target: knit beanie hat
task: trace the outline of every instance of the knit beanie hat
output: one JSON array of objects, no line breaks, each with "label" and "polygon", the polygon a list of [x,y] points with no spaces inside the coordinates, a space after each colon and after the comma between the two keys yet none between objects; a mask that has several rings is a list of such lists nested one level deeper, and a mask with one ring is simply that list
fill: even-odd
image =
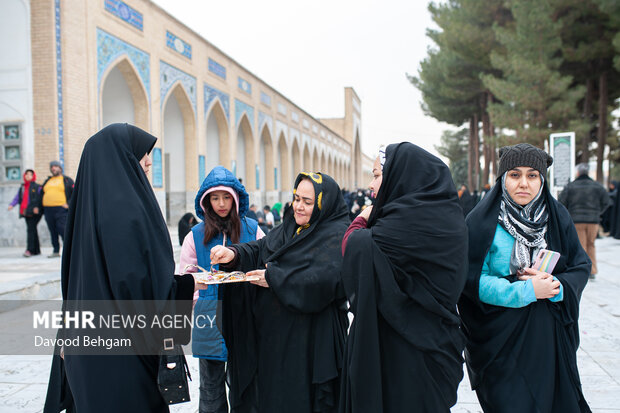
[{"label": "knit beanie hat", "polygon": [[55,160],[53,161],[51,161],[49,165],[50,169],[54,166],[57,166],[61,168],[62,170],[62,166],[60,162]]},{"label": "knit beanie hat", "polygon": [[520,143],[512,146],[507,146],[500,148],[499,153],[500,158],[497,176],[499,178],[507,171],[519,167],[530,167],[540,172],[540,174],[544,176],[548,167],[552,165],[553,161],[552,157],[544,151],[530,144],[524,143]]}]

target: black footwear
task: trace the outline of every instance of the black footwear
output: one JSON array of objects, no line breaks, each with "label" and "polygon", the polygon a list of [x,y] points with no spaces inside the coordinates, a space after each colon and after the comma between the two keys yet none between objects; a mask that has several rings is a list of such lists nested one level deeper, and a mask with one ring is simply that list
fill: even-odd
[{"label": "black footwear", "polygon": [[596,278],[595,274],[590,274],[589,278],[590,280],[594,280]]}]

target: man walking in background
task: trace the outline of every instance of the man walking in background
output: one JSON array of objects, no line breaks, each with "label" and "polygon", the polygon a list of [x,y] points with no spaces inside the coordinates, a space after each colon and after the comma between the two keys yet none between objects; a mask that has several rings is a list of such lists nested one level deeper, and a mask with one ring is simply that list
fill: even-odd
[{"label": "man walking in background", "polygon": [[63,170],[59,161],[52,161],[50,164],[50,172],[53,174],[47,178],[42,187],[43,193],[43,197],[42,201],[45,219],[50,232],[51,240],[53,247],[53,253],[47,257],[52,258],[59,257],[60,247],[58,236],[60,236],[64,244],[64,234],[66,221],[68,213],[68,206],[73,190],[74,183],[72,179],[62,174]]},{"label": "man walking in background", "polygon": [[597,236],[601,214],[610,206],[610,198],[603,186],[593,180],[588,176],[589,166],[585,163],[581,163],[576,166],[577,178],[566,186],[559,196],[559,200],[568,210],[572,218],[576,228],[580,242],[592,262],[592,266],[590,278],[594,279],[597,272],[595,249],[595,240]]}]

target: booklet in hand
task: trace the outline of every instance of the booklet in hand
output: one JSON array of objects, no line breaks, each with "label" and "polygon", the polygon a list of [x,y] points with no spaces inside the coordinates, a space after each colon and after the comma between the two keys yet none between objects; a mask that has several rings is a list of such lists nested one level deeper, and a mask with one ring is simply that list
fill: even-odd
[{"label": "booklet in hand", "polygon": [[549,250],[543,249],[539,251],[539,252],[532,266],[533,269],[545,272],[551,274],[560,257],[561,253]]}]

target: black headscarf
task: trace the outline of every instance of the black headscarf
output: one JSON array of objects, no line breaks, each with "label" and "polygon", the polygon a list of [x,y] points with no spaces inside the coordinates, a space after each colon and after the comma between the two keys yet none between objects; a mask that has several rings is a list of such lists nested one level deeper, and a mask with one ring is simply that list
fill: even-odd
[{"label": "black headscarf", "polygon": [[346,292],[355,317],[349,333],[345,361],[341,412],[390,412],[405,411],[415,406],[421,411],[445,411],[456,402],[456,389],[462,377],[462,351],[465,341],[459,327],[456,303],[464,284],[467,244],[466,230],[456,191],[448,168],[441,160],[411,143],[388,145],[381,186],[366,228],[353,232],[347,242],[342,274]]},{"label": "black headscarf", "polygon": [[[345,301],[340,274],[342,258],[338,248],[349,222],[347,208],[337,183],[327,175],[319,173],[300,173],[295,182],[295,189],[305,177],[312,181],[315,192],[315,205],[308,226],[297,226],[292,207],[284,213],[282,224],[274,228],[261,240],[235,245],[239,259],[238,269],[245,271],[267,268],[265,276],[270,288],[257,287],[253,285],[225,286],[223,310],[224,321],[223,332],[229,352],[230,393],[232,406],[247,402],[250,383],[255,377],[259,365],[280,366],[286,359],[286,371],[299,373],[294,386],[283,376],[271,377],[270,382],[279,382],[273,388],[258,379],[259,387],[266,391],[259,396],[261,407],[267,411],[283,411],[273,410],[276,399],[285,404],[294,399],[298,403],[308,397],[305,389],[313,388],[314,400],[309,401],[304,410],[334,408],[339,394],[333,386],[338,385],[346,330],[346,316],[336,309]],[[259,374],[273,376],[271,372],[264,370]],[[269,348],[259,344],[269,341]],[[277,406],[284,410],[288,406]]]},{"label": "black headscarf", "polygon": [[572,412],[588,412],[589,408],[583,398],[576,360],[576,353],[579,343],[578,317],[581,294],[587,282],[590,271],[590,261],[580,245],[573,223],[566,209],[550,195],[548,188],[545,183],[542,195],[547,206],[548,215],[546,240],[548,249],[559,252],[561,256],[552,273],[563,285],[563,301],[554,303],[548,300],[539,300],[521,308],[509,308],[485,304],[479,300],[479,284],[482,266],[493,240],[498,222],[502,192],[499,176],[497,183],[469,215],[466,221],[469,228],[469,265],[466,285],[458,305],[468,340],[465,353],[472,388],[477,390],[483,409],[490,393],[497,399],[510,400],[511,411]]}]

